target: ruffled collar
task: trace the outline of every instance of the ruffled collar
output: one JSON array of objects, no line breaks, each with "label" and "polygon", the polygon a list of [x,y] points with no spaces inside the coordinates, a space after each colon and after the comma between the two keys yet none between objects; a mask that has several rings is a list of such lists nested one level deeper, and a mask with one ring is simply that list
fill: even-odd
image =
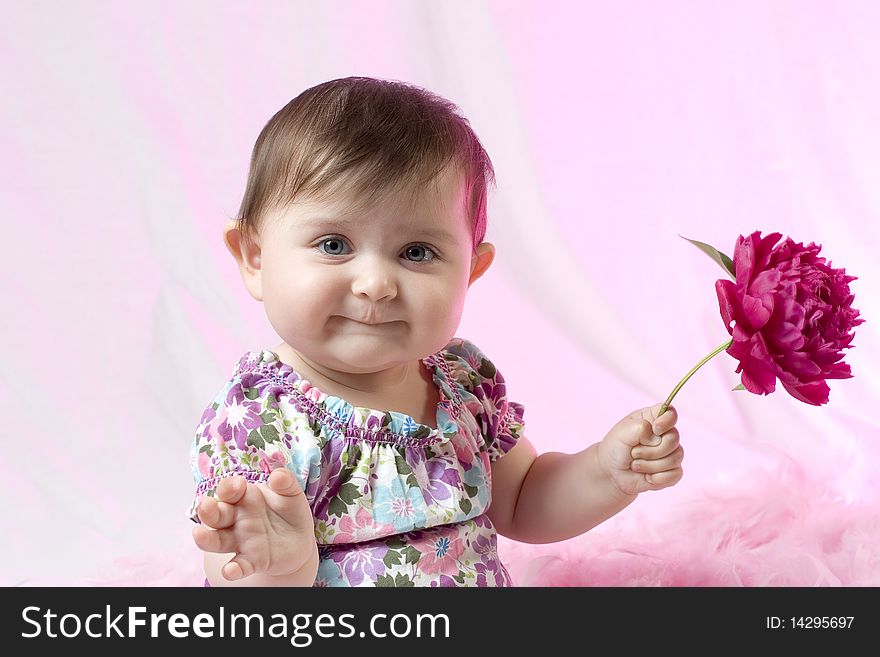
[{"label": "ruffled collar", "polygon": [[[463,405],[457,382],[449,370],[450,366],[441,351],[420,360],[432,374],[432,379],[438,388],[440,399],[436,413],[437,428],[416,422],[410,415],[397,411],[356,406],[342,398],[323,392],[290,366],[282,361],[276,352],[268,349],[249,351],[237,362],[232,376],[254,373],[282,387],[282,392],[288,393],[299,408],[313,419],[352,438],[374,439],[384,442],[398,442],[430,444],[454,435],[459,429],[457,421]],[[247,386],[253,386],[256,382],[250,381]]]}]

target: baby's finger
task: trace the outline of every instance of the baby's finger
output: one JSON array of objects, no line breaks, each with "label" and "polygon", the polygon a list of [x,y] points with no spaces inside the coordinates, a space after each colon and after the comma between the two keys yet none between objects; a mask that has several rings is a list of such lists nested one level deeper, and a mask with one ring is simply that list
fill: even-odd
[{"label": "baby's finger", "polygon": [[224,502],[231,504],[237,503],[243,496],[247,488],[247,482],[242,476],[233,476],[222,479],[218,485],[216,491],[218,499]]},{"label": "baby's finger", "polygon": [[674,452],[667,456],[659,459],[650,460],[644,459],[634,459],[631,465],[633,471],[651,474],[655,474],[678,468],[682,463],[684,455],[684,450],[680,446]]},{"label": "baby's finger", "polygon": [[255,569],[252,563],[241,555],[237,555],[223,566],[221,570],[222,575],[228,580],[234,581],[254,574]]},{"label": "baby's finger", "polygon": [[673,428],[662,436],[651,435],[641,440],[641,444],[634,447],[631,451],[632,458],[658,459],[668,455],[676,449],[679,445],[680,435],[678,429]]},{"label": "baby's finger", "polygon": [[197,546],[203,551],[217,553],[237,553],[239,547],[232,530],[228,529],[213,530],[207,527],[200,525],[193,527],[192,534],[193,538]]},{"label": "baby's finger", "polygon": [[296,478],[287,468],[281,467],[272,471],[267,481],[270,488],[277,494],[287,497],[294,497],[298,495],[302,495],[303,491]]},{"label": "baby's finger", "polygon": [[678,417],[677,411],[673,406],[669,406],[667,410],[661,415],[659,415],[662,405],[661,403],[651,407],[651,412],[655,419],[651,422],[653,430],[656,435],[661,435],[671,429],[677,423]]},{"label": "baby's finger", "polygon": [[657,490],[674,485],[679,481],[680,481],[683,475],[683,470],[681,467],[654,474],[646,474],[646,481],[651,485],[653,490]]},{"label": "baby's finger", "polygon": [[218,502],[210,496],[203,496],[197,507],[197,514],[201,523],[215,529],[220,529],[228,527],[234,522],[235,516],[235,506],[222,502]]}]

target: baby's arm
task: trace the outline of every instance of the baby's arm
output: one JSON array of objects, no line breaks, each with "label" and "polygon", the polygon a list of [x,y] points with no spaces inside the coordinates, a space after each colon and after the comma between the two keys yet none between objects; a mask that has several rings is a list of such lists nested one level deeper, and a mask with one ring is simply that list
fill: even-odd
[{"label": "baby's arm", "polygon": [[[508,453],[492,463],[492,501],[488,514],[499,533],[514,540],[530,543],[546,543],[564,540],[584,533],[617,513],[634,501],[639,492],[664,488],[680,481],[683,454],[675,424],[678,415],[672,407],[658,419],[659,405],[633,412],[617,423],[601,441],[575,454],[548,452],[538,456],[532,444],[523,435]],[[653,444],[655,433],[662,437],[658,444]]]}]

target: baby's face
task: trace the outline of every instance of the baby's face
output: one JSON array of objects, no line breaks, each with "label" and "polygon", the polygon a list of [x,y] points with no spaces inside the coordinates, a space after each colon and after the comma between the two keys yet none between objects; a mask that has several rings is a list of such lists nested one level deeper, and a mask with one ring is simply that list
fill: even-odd
[{"label": "baby's face", "polygon": [[[451,170],[440,179],[441,195],[420,199],[415,211],[407,211],[401,203],[387,202],[366,212],[346,214],[346,199],[337,199],[332,203],[301,202],[267,216],[260,238],[262,298],[270,323],[285,343],[307,358],[335,371],[357,374],[375,372],[423,357],[442,349],[458,329],[468,286],[486,267],[479,267],[472,280],[472,267],[479,264],[472,251],[471,230],[464,208],[464,182]],[[485,242],[480,251],[490,250],[489,262],[495,250]]]}]

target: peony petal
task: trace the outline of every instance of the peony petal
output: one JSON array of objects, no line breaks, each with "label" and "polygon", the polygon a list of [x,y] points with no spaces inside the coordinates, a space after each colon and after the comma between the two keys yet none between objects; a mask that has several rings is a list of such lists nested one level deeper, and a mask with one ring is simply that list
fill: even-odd
[{"label": "peony petal", "polygon": [[769,337],[773,345],[779,351],[794,351],[799,350],[804,346],[805,340],[803,333],[797,326],[786,321],[782,321]]},{"label": "peony petal", "polygon": [[830,389],[826,383],[820,380],[802,384],[791,385],[781,381],[784,388],[795,398],[803,402],[813,405],[821,405],[828,402]]},{"label": "peony petal", "polygon": [[746,288],[751,277],[754,264],[752,242],[755,235],[760,235],[759,231],[746,238],[739,236],[735,244],[733,258],[734,266],[737,276],[736,282],[738,286]]},{"label": "peony petal", "polygon": [[793,324],[799,331],[803,330],[805,321],[806,313],[805,307],[795,299],[795,291],[787,289],[785,295],[780,295],[781,301],[779,302],[785,322]]},{"label": "peony petal", "polygon": [[[750,340],[737,340],[735,336],[734,340],[726,352],[738,361],[739,361],[739,368],[736,370],[738,374],[742,368],[742,362],[747,361],[750,357]],[[735,332],[740,329],[737,325]]]},{"label": "peony petal", "polygon": [[[746,238],[738,242],[734,257],[734,266],[738,275],[736,283],[746,286],[753,280],[756,273],[768,269],[773,247],[782,235],[778,233],[772,233],[761,239],[761,231],[755,231]],[[744,274],[743,279],[739,279],[740,267],[741,260]]]},{"label": "peony petal", "polygon": [[732,281],[721,279],[716,281],[715,288],[719,303],[719,308],[727,331],[732,335],[731,322],[736,318],[738,306],[736,286]]},{"label": "peony petal", "polygon": [[775,387],[776,377],[774,373],[764,367],[762,362],[754,359],[750,359],[748,366],[744,366],[741,378],[743,384],[747,390],[755,394],[765,395],[775,391]]},{"label": "peony petal", "polygon": [[762,297],[775,291],[779,286],[782,276],[781,272],[776,269],[763,271],[756,275],[754,279],[750,284],[748,288],[749,294],[756,297]]},{"label": "peony petal", "polygon": [[751,340],[751,345],[750,356],[766,364],[770,365],[774,364],[769,348],[762,333],[756,333]]},{"label": "peony petal", "polygon": [[745,317],[752,328],[757,331],[767,323],[772,313],[774,305],[772,296],[767,297],[770,307],[766,307],[763,300],[746,294],[742,299],[742,307]]},{"label": "peony petal", "polygon": [[836,363],[827,368],[827,372],[823,375],[825,379],[839,379],[852,378],[851,368],[849,364],[841,362],[842,363]]},{"label": "peony petal", "polygon": [[[743,328],[745,322],[735,324],[733,331],[733,337],[736,343],[742,343],[747,345],[751,342],[752,336],[755,334]],[[744,353],[748,354],[750,350],[750,347],[745,349]]]},{"label": "peony petal", "polygon": [[777,357],[777,361],[783,370],[791,373],[800,380],[808,380],[813,379],[822,375],[822,369],[815,363],[807,352],[799,351],[784,353]]}]

